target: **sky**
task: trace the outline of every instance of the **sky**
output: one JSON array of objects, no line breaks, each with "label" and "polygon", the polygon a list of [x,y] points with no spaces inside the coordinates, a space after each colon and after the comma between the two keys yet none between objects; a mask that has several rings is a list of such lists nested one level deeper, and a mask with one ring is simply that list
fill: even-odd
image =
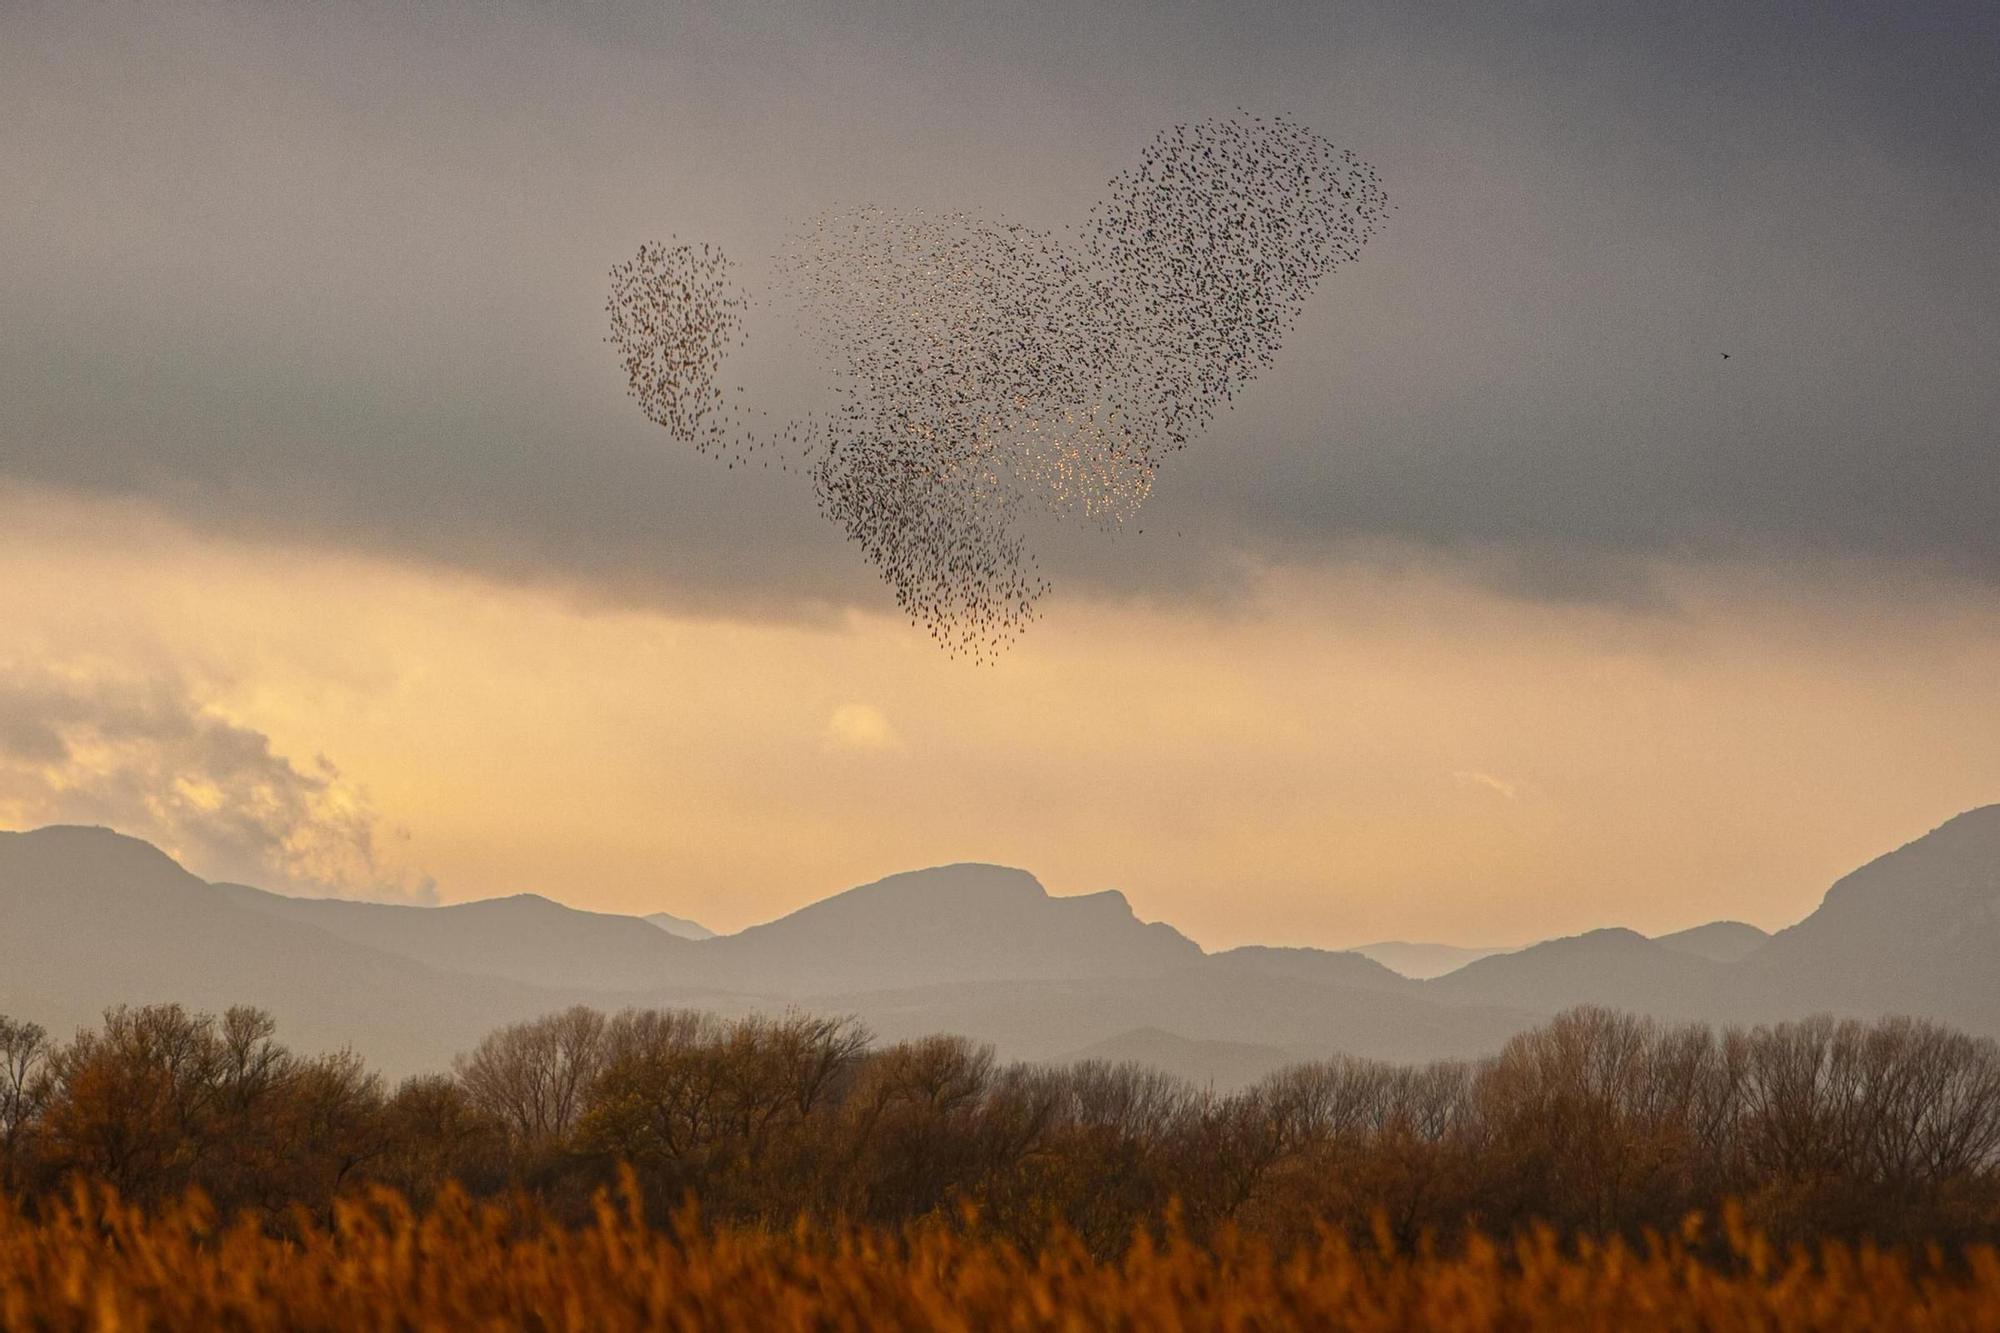
[{"label": "sky", "polygon": [[[1989,5],[678,5],[661,2],[72,7],[30,2],[0,13],[0,828],[83,820],[151,836],[203,874],[297,890],[442,902],[531,890],[604,911],[669,911],[735,929],[884,873],[962,859],[1025,865],[1058,894],[1113,887],[1209,946],[1415,938],[1506,944],[1613,923],[1657,932],[1720,917],[1788,924],[1843,871],[2000,794],[2000,245],[2000,15]],[[1159,130],[1240,109],[1292,116],[1372,163],[1397,206],[1384,233],[1318,291],[1274,366],[1160,475],[1138,530],[1062,532],[1042,561],[1055,587],[1019,644],[990,665],[939,654],[794,476],[726,470],[681,448],[634,409],[603,333],[607,270],[651,239],[720,243],[757,295],[786,236],[820,209],[858,204],[967,211],[1051,229],[1079,220]],[[735,369],[775,412],[806,408],[824,387],[775,302],[762,303]]]}]

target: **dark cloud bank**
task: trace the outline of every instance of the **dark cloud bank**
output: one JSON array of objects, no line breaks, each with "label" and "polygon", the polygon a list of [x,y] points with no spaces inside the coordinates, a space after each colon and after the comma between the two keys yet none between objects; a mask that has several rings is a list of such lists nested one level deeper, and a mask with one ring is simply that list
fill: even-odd
[{"label": "dark cloud bank", "polygon": [[[1401,207],[1361,264],[1324,284],[1277,367],[1159,480],[1140,532],[1062,541],[1045,564],[1057,585],[1173,598],[1225,590],[1233,558],[1318,560],[1350,543],[1400,543],[1468,556],[1537,596],[1641,596],[1618,570],[1656,556],[1833,554],[1928,564],[1989,583],[2000,577],[2000,248],[1991,245],[2000,173],[2000,20],[1991,6],[1558,6],[1502,16],[1483,7],[875,7],[834,18],[637,5],[11,7],[0,18],[1,481],[150,498],[205,529],[400,555],[662,605],[775,615],[887,605],[867,566],[774,474],[729,472],[676,448],[631,411],[600,327],[604,269],[656,234],[710,237],[741,257],[754,296],[789,226],[830,205],[959,208],[1047,227],[1079,213],[1162,126],[1242,107],[1293,116],[1373,161]],[[778,412],[811,405],[810,359],[754,307],[746,365]]]}]

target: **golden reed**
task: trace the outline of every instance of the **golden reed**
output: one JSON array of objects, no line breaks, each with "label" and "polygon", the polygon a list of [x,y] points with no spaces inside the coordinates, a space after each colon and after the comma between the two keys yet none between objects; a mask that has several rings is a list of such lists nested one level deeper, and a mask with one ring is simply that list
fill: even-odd
[{"label": "golden reed", "polygon": [[286,1239],[246,1222],[223,1227],[199,1197],[151,1217],[100,1190],[80,1188],[35,1220],[0,1202],[0,1327],[9,1330],[494,1330],[777,1329],[1348,1330],[1788,1330],[1855,1329],[2000,1330],[2000,1254],[1982,1247],[1951,1266],[1840,1246],[1788,1257],[1733,1227],[1736,1261],[1725,1270],[1702,1264],[1674,1237],[1646,1247],[1582,1244],[1568,1254],[1545,1232],[1505,1245],[1477,1240],[1456,1255],[1380,1256],[1333,1238],[1281,1259],[1250,1243],[1136,1245],[1121,1262],[1102,1263],[1069,1241],[1029,1254],[954,1228],[920,1228],[903,1235],[707,1231],[686,1220],[666,1232],[643,1224],[629,1183],[623,1200],[600,1199],[593,1225],[566,1230],[510,1206],[473,1204],[455,1192],[421,1215],[387,1191],[340,1204],[327,1227],[296,1217]]}]

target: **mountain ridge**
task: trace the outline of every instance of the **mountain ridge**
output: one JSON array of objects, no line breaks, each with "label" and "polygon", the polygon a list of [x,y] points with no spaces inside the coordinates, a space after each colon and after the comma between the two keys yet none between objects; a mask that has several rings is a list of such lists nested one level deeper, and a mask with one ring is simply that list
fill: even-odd
[{"label": "mountain ridge", "polygon": [[1594,1003],[1680,1021],[1759,1022],[1822,1011],[1860,1015],[1911,1013],[2000,1037],[2000,808],[1982,806],[1839,878],[1809,916],[1772,936],[1739,922],[1715,922],[1651,939],[1616,926],[1490,955],[1432,979],[1410,979],[1357,951],[1254,945],[1208,952],[1166,923],[1143,921],[1118,890],[1056,898],[1028,871],[968,862],[903,873],[851,888],[731,936],[686,940],[641,917],[580,910],[533,893],[435,907],[290,898],[248,886],[204,883],[151,844],[108,830],[71,825],[0,834],[0,1011],[58,1026],[88,1021],[107,1004],[171,999],[206,1008],[242,1002],[270,1008],[302,1044],[354,1045],[393,1073],[439,1068],[493,1026],[567,1005],[703,1007],[728,1015],[796,1006],[855,1015],[889,1039],[950,1030],[993,1043],[1010,1059],[1153,1052],[1209,1079],[1233,1078],[1271,1059],[1350,1053],[1394,1060],[1479,1055],[1562,1008]]}]

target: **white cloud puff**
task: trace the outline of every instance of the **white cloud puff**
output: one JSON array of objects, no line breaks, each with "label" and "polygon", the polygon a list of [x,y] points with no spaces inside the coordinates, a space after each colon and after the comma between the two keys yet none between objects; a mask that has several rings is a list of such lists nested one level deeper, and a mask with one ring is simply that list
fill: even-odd
[{"label": "white cloud puff", "polygon": [[79,668],[28,667],[0,660],[0,826],[21,828],[54,823],[101,824],[152,842],[202,876],[302,894],[435,901],[435,887],[427,878],[387,865],[378,843],[381,822],[363,792],[322,755],[303,765],[275,752],[267,735],[229,720],[194,698],[181,680],[140,678]]},{"label": "white cloud puff", "polygon": [[834,710],[822,732],[822,744],[824,749],[854,752],[884,752],[904,749],[903,742],[882,712],[873,706],[862,703],[845,703]]}]

